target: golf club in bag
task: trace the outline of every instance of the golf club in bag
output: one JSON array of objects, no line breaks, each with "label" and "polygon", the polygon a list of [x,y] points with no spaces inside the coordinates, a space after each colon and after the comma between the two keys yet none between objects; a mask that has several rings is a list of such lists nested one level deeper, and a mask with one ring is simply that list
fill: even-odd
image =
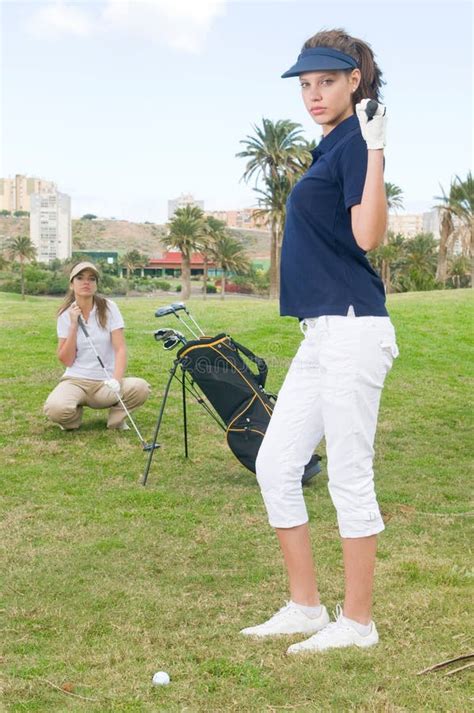
[{"label": "golf club in bag", "polygon": [[[226,434],[227,443],[238,460],[254,474],[256,457],[270,420],[277,397],[264,391],[268,370],[266,362],[224,332],[212,337],[206,337],[183,303],[174,303],[156,311],[155,316],[160,317],[174,315],[183,323],[195,338],[182,344],[173,363],[165,390],[156,425],[148,460],[141,484],[146,484],[171,384],[174,378],[181,382],[182,394],[184,443],[185,456],[188,456],[186,393],[190,393],[218,424]],[[172,329],[163,329],[155,331],[155,339],[163,342],[165,348],[174,348],[182,338],[174,340]],[[303,485],[320,471],[320,456],[314,454],[306,466],[302,479]],[[257,369],[251,369],[246,360],[252,363]],[[174,343],[167,347],[166,343]]]}]

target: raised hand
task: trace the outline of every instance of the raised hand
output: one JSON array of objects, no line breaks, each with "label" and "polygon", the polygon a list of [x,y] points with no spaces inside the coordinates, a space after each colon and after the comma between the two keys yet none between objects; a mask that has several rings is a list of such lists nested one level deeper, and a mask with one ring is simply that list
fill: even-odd
[{"label": "raised hand", "polygon": [[360,124],[362,135],[366,142],[369,149],[383,149],[386,145],[386,127],[387,123],[386,108],[383,104],[378,104],[377,109],[372,118],[370,120],[366,110],[368,103],[373,100],[364,97],[355,107]]}]

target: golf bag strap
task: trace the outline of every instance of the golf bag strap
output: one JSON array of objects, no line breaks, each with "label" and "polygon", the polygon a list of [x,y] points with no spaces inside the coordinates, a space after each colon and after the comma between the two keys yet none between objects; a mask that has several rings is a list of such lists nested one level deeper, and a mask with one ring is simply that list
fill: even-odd
[{"label": "golf bag strap", "polygon": [[235,347],[247,357],[251,361],[256,365],[259,373],[257,379],[259,385],[264,388],[268,372],[268,368],[263,358],[258,357],[251,351],[247,348],[233,340],[232,340]]}]

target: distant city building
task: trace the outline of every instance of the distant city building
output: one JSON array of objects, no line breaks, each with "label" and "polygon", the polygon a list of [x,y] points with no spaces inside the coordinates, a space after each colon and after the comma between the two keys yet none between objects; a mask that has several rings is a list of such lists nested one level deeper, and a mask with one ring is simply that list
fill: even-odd
[{"label": "distant city building", "polygon": [[261,229],[265,229],[265,226],[258,222],[256,215],[257,209],[253,208],[230,211],[206,211],[206,214],[224,222],[229,228]]},{"label": "distant city building", "polygon": [[413,237],[420,233],[432,233],[435,239],[439,239],[439,209],[433,209],[432,211],[416,214],[389,214],[388,229],[396,234],[399,233],[407,237]]},{"label": "distant city building", "polygon": [[198,207],[204,210],[204,202],[202,201],[195,200],[192,194],[181,194],[178,198],[168,201],[168,219],[171,219],[178,208],[182,208],[188,205],[193,205]]},{"label": "distant city building", "polygon": [[33,193],[30,198],[30,238],[37,250],[37,259],[41,262],[49,262],[55,259],[63,260],[71,257],[72,253],[71,201],[68,195],[56,191],[48,193]]},{"label": "distant city building", "polygon": [[54,192],[57,188],[55,183],[44,179],[17,174],[14,178],[0,178],[0,210],[7,210],[11,212],[22,210],[30,212],[31,195],[36,193],[41,194]]}]

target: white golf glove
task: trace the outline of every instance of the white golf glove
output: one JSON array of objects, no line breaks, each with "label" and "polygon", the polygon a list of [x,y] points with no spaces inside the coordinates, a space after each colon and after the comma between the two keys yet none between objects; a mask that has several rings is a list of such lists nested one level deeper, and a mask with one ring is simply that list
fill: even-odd
[{"label": "white golf glove", "polygon": [[113,378],[107,380],[105,380],[104,383],[110,390],[116,394],[120,394],[121,387],[120,383],[117,379]]},{"label": "white golf glove", "polygon": [[379,103],[373,118],[369,121],[365,110],[370,99],[364,98],[356,106],[356,112],[360,123],[361,131],[369,149],[383,149],[386,145],[386,128],[387,124],[386,107]]}]

